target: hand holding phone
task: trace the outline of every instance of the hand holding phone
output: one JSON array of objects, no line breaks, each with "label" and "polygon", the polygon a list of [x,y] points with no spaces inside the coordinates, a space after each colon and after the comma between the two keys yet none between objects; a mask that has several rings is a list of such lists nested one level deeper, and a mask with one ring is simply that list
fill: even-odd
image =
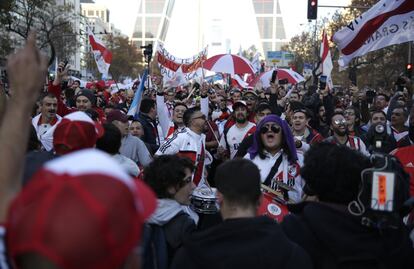
[{"label": "hand holding phone", "polygon": [[273,70],[271,79],[271,83],[275,83],[277,77],[277,73],[278,71],[277,70]]},{"label": "hand holding phone", "polygon": [[59,70],[59,73],[63,72],[65,69],[68,63],[68,61],[66,58],[63,63],[63,66],[59,65],[58,72]]},{"label": "hand holding phone", "polygon": [[325,90],[326,86],[327,78],[327,76],[323,75],[321,75],[319,79],[319,89],[321,90]]}]

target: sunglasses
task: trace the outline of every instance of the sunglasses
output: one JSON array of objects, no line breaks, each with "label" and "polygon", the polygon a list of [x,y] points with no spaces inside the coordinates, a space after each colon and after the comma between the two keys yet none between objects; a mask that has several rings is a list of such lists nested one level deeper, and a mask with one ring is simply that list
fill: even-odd
[{"label": "sunglasses", "polygon": [[337,125],[345,125],[346,124],[346,120],[344,119],[340,119],[342,120],[336,119],[338,120],[334,120],[334,123]]},{"label": "sunglasses", "polygon": [[243,100],[248,101],[255,101],[256,99],[256,97],[244,97]]},{"label": "sunglasses", "polygon": [[264,134],[268,132],[269,131],[273,132],[273,133],[277,134],[281,131],[281,127],[276,125],[265,125],[261,127],[260,132],[262,134]]}]

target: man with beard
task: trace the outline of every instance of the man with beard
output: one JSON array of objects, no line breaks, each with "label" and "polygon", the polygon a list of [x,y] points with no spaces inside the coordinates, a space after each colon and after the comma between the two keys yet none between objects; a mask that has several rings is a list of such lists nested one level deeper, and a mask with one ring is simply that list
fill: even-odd
[{"label": "man with beard", "polygon": [[296,148],[301,149],[305,151],[311,144],[317,143],[323,140],[322,136],[308,125],[310,120],[310,113],[304,108],[300,109],[297,109],[293,111],[291,122],[292,124],[291,128],[295,141]]},{"label": "man with beard", "polygon": [[326,142],[335,144],[340,145],[345,145],[350,148],[358,151],[366,156],[370,155],[366,148],[365,143],[359,137],[355,137],[348,135],[348,131],[346,119],[342,113],[336,113],[332,116],[331,123],[331,130],[333,135],[325,139]]},{"label": "man with beard", "polygon": [[62,90],[61,83],[64,77],[66,77],[69,69],[69,65],[67,65],[65,69],[64,63],[60,63],[56,76],[52,84],[48,85],[48,92],[54,95],[57,99],[57,113],[62,117],[73,112],[78,111],[82,111],[84,112],[89,109],[94,109],[99,115],[99,121],[101,122],[104,120],[105,116],[102,108],[96,106],[97,99],[94,92],[90,90],[85,89],[78,91],[75,97],[76,108],[67,107],[63,101],[61,95]]},{"label": "man with beard", "polygon": [[397,147],[403,147],[411,145],[408,132],[408,128],[405,125],[406,120],[407,122],[408,113],[405,107],[403,106],[398,106],[392,110],[391,117],[391,135],[395,140],[397,144]]},{"label": "man with beard", "polygon": [[235,119],[236,123],[228,129],[225,129],[221,137],[220,141],[220,145],[218,149],[219,156],[223,159],[228,156],[232,160],[235,156],[239,146],[243,139],[252,134],[256,129],[256,125],[253,123],[247,120],[248,112],[248,108],[245,101],[238,101],[232,106],[233,112],[233,116]]},{"label": "man with beard", "polygon": [[[170,119],[168,110],[168,106],[165,101],[164,94],[162,87],[159,87],[156,98],[157,110],[157,114],[160,126],[163,132],[163,136],[165,139],[171,136],[175,131],[179,131],[185,128],[183,120],[183,114],[188,108],[186,104],[182,102],[178,102],[173,105],[172,116]],[[208,114],[208,104],[207,89],[204,85],[201,89],[201,93],[200,108],[202,113],[207,116]]]},{"label": "man with beard", "polygon": [[56,114],[57,110],[57,99],[54,95],[50,94],[45,94],[40,98],[41,108],[41,113],[36,116],[32,119],[32,124],[36,131],[39,140],[42,144],[43,148],[47,151],[53,150],[53,134],[56,124],[61,121],[61,117]]},{"label": "man with beard", "polygon": [[[186,127],[180,131],[175,132],[163,143],[155,154],[155,155],[176,154],[189,158],[193,161],[195,168],[196,166],[193,176],[193,181],[196,186],[203,184],[205,181],[205,176],[204,174],[205,170],[206,154],[209,155],[205,148],[205,139],[206,137],[204,133],[207,131],[207,117],[199,110],[195,107],[186,110],[183,115],[183,121]],[[208,159],[212,159],[210,155]]]},{"label": "man with beard", "polygon": [[399,159],[403,166],[405,171],[410,174],[410,195],[414,197],[414,107],[413,105],[410,112],[409,127],[408,133],[409,131],[409,138],[411,142],[410,146],[403,147],[395,149],[391,154],[396,156]]}]

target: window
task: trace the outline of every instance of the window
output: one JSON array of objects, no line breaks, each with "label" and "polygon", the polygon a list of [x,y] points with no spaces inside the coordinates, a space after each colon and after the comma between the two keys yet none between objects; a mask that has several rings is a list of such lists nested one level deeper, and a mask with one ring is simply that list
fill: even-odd
[{"label": "window", "polygon": [[105,12],[103,11],[101,11],[101,17],[102,21],[106,22],[105,17]]},{"label": "window", "polygon": [[139,16],[136,20],[133,34],[133,38],[141,38],[143,37],[142,28],[142,20],[143,18]]},{"label": "window", "polygon": [[146,13],[162,13],[163,11],[164,5],[166,0],[148,0],[146,1],[146,5],[145,7]]},{"label": "window", "polygon": [[146,20],[145,28],[145,37],[148,38],[154,38],[157,36],[157,32],[159,27],[161,17],[148,17],[144,19]]},{"label": "window", "polygon": [[88,10],[88,16],[93,16],[94,15],[94,11],[92,10]]},{"label": "window", "polygon": [[273,24],[273,18],[271,17],[258,17],[257,20],[259,30],[260,38],[263,39],[271,39],[272,37],[273,27],[272,22]]},{"label": "window", "polygon": [[267,51],[272,51],[272,42],[262,42],[263,50],[265,55],[267,55]]},{"label": "window", "polygon": [[273,12],[273,4],[274,0],[253,0],[254,9],[256,14],[272,14]]},{"label": "window", "polygon": [[281,17],[277,17],[276,20],[276,38],[279,39],[285,39],[286,37],[283,21]]}]

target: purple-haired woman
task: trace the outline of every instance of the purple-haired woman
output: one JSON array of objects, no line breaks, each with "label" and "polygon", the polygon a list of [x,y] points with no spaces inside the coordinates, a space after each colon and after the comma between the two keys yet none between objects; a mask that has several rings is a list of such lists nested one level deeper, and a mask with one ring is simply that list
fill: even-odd
[{"label": "purple-haired woman", "polygon": [[[289,198],[295,202],[301,201],[304,183],[300,175],[300,168],[303,164],[303,156],[299,153],[297,153],[292,134],[286,121],[275,115],[268,115],[259,123],[254,134],[253,143],[244,158],[249,159],[257,165],[260,171],[262,184],[266,185],[275,190],[285,192]],[[287,188],[290,190],[286,192]]]}]

